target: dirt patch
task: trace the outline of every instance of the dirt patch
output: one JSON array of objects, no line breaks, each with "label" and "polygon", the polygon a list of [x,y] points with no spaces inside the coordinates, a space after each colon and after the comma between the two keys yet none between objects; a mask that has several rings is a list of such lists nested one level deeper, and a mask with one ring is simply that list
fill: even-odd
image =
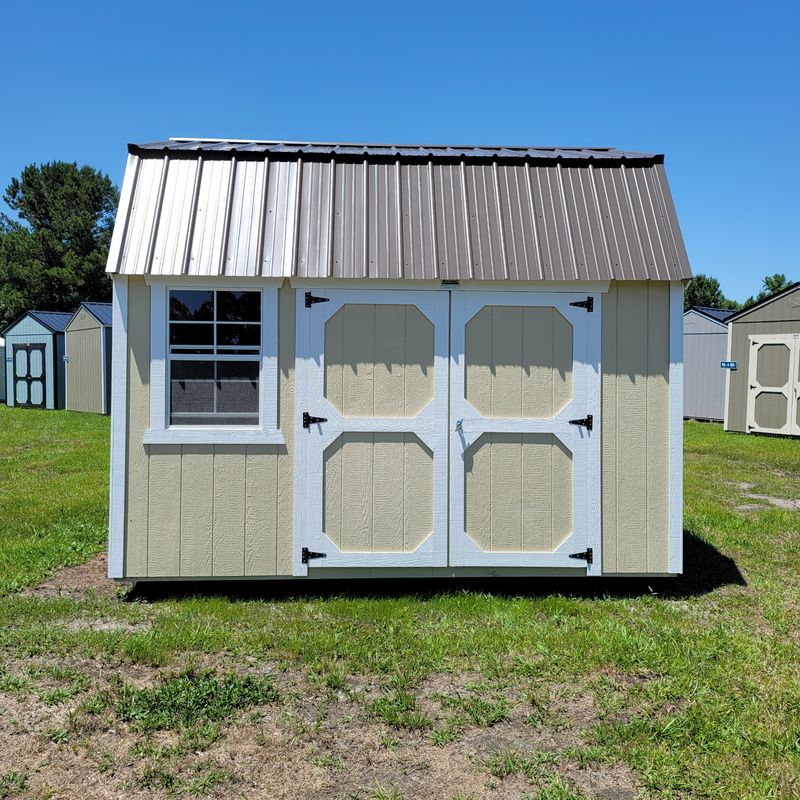
[{"label": "dirt patch", "polygon": [[[280,701],[241,712],[213,742],[181,749],[182,734],[174,730],[141,735],[107,708],[101,712],[87,711],[87,699],[112,689],[120,678],[140,686],[156,685],[162,672],[152,667],[75,659],[60,664],[92,677],[86,691],[58,703],[44,701],[37,678],[46,662],[31,659],[9,666],[13,674],[34,676],[28,690],[0,696],[0,775],[13,770],[25,775],[26,787],[20,797],[162,798],[186,795],[214,798],[268,797],[277,800],[370,800],[376,791],[395,788],[405,800],[439,800],[456,796],[510,800],[535,796],[537,788],[561,782],[597,799],[639,798],[636,775],[624,765],[596,763],[580,766],[563,754],[566,748],[580,746],[598,717],[591,696],[566,694],[562,687],[538,688],[543,719],[531,721],[536,709],[525,686],[494,686],[474,674],[438,674],[409,690],[429,719],[429,727],[411,730],[376,720],[368,711],[372,700],[395,692],[375,677],[358,676],[337,691],[321,687],[294,668],[275,675]],[[453,741],[437,741],[433,734],[448,724],[455,704],[478,697],[491,702],[504,694],[509,709],[502,721],[484,727],[467,721]]]},{"label": "dirt patch", "polygon": [[786,510],[800,510],[800,500],[770,496],[755,493],[751,491],[756,486],[753,484],[742,482],[733,484],[744,499],[759,501],[757,504],[744,504],[736,506],[736,510],[740,512],[747,512],[764,510],[765,506],[771,506]]},{"label": "dirt patch", "polygon": [[66,595],[80,597],[91,595],[98,597],[112,597],[122,594],[130,589],[133,583],[124,581],[118,582],[108,578],[108,564],[107,553],[100,553],[84,563],[66,567],[36,586],[22,591],[22,596],[53,597]]}]

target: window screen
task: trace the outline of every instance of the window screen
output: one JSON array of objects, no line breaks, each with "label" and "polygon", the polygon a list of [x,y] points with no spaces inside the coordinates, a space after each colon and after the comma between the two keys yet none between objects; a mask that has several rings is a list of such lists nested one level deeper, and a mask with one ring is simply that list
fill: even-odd
[{"label": "window screen", "polygon": [[261,291],[219,291],[182,289],[169,291],[169,378],[170,394],[169,425],[238,425],[253,426],[259,424],[259,395],[261,352]]}]

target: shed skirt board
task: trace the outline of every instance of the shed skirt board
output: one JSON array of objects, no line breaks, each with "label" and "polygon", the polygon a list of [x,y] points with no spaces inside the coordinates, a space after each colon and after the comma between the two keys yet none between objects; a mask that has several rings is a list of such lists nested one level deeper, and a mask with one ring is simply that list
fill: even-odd
[{"label": "shed skirt board", "polygon": [[747,425],[748,432],[794,435],[800,434],[800,341],[800,336],[781,334],[759,334],[749,336],[750,352],[748,375]]},{"label": "shed skirt board", "polygon": [[14,405],[19,407],[46,408],[46,393],[45,344],[13,344],[13,391]]},{"label": "shed skirt board", "polygon": [[[453,292],[451,313],[450,426],[450,566],[547,567],[574,567],[587,562],[570,557],[591,547],[594,557],[587,571],[600,574],[599,473],[599,409],[600,295],[593,295],[594,311],[570,304],[586,300],[586,294],[518,292],[508,293]],[[585,419],[592,414],[592,428],[570,422]]]},{"label": "shed skirt board", "polygon": [[[301,548],[326,555],[308,565],[329,567],[446,566],[447,560],[448,295],[444,291],[317,290],[311,294],[328,299],[306,306],[304,291],[297,292],[297,368],[299,377],[296,424],[298,461],[295,505],[298,521],[295,549],[295,574],[305,574]],[[303,427],[303,412],[325,420]]]}]

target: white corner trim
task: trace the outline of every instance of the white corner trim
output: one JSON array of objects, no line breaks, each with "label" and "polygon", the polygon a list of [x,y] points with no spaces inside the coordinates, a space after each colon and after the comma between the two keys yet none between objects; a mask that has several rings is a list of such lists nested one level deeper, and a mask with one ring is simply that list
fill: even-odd
[{"label": "white corner trim", "polygon": [[674,281],[670,283],[669,363],[669,527],[668,572],[678,574],[683,572],[683,310],[684,290],[681,281]]},{"label": "white corner trim", "polygon": [[[729,413],[731,374],[732,370],[726,368],[725,373],[725,393],[723,419],[723,431],[729,431]],[[727,338],[727,353],[726,357],[728,361],[732,361],[732,336],[733,332],[731,326],[726,324]]]},{"label": "white corner trim", "polygon": [[124,578],[125,521],[126,515],[127,414],[127,294],[128,284],[126,276],[113,276],[112,386],[111,391],[111,412],[109,518],[108,574],[110,578]]},{"label": "white corner trim", "polygon": [[219,291],[245,286],[251,289],[260,289],[262,298],[260,392],[259,401],[260,425],[256,428],[235,429],[209,426],[201,428],[188,426],[168,427],[168,390],[166,377],[168,324],[168,288],[184,286],[185,279],[166,278],[149,282],[151,289],[150,343],[150,425],[144,436],[144,444],[283,444],[285,439],[278,429],[278,290],[281,281],[260,282],[257,286],[251,281],[245,284],[235,280],[208,285],[208,280],[192,283],[192,288],[207,288]]}]

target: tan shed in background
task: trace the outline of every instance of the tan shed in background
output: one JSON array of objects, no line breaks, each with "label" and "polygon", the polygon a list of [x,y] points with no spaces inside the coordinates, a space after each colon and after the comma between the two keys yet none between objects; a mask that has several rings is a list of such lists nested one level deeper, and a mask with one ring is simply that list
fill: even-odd
[{"label": "tan shed in background", "polygon": [[800,376],[800,283],[796,283],[782,292],[740,311],[728,318],[728,359],[736,362],[736,369],[728,371],[726,390],[725,429],[731,431],[769,433],[800,436],[800,400],[798,393]]},{"label": "tan shed in background", "polygon": [[112,308],[110,303],[88,303],[83,302],[65,329],[66,350],[66,409],[73,411],[107,414],[110,408],[110,370],[112,328],[111,323]]}]

